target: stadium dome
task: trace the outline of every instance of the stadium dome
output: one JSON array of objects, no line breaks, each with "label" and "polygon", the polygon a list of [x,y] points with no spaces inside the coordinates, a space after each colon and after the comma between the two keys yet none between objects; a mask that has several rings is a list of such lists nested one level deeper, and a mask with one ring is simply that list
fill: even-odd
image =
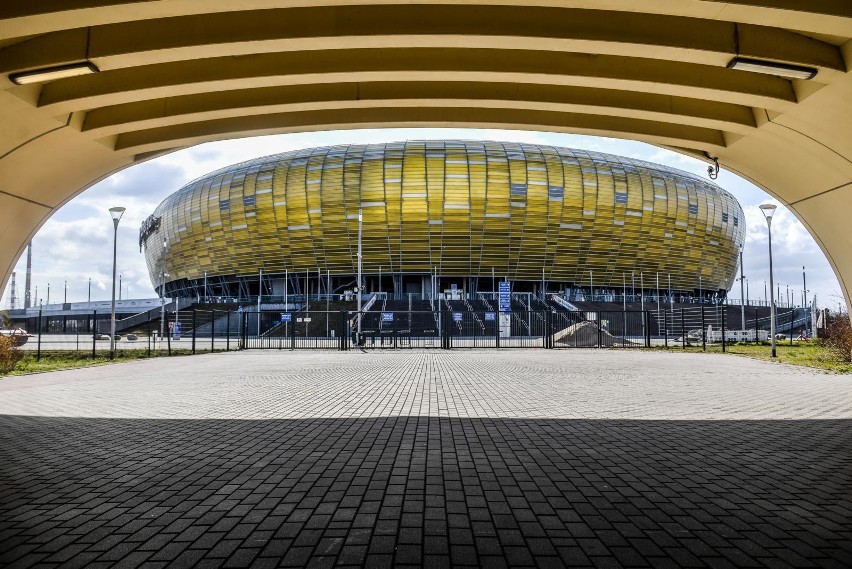
[{"label": "stadium dome", "polygon": [[494,280],[509,280],[517,291],[595,290],[619,292],[625,287],[672,290],[682,293],[723,296],[732,286],[745,233],[744,212],[731,194],[705,179],[670,167],[604,153],[531,144],[439,140],[312,148],[263,157],[229,166],[194,180],[164,200],[139,230],[152,282],[169,296],[249,298],[261,291],[264,297],[307,292],[337,293],[352,289],[357,268],[358,212],[362,212],[363,269],[367,291],[423,295],[453,285],[468,292],[494,291]]}]

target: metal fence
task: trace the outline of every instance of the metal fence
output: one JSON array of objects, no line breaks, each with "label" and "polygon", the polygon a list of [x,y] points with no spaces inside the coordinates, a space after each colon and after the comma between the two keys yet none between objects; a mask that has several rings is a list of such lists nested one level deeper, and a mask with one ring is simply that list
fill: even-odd
[{"label": "metal fence", "polygon": [[649,312],[603,312],[513,311],[507,312],[442,310],[438,311],[400,311],[336,312],[312,311],[293,313],[241,312],[240,349],[311,349],[362,350],[428,348],[443,349],[466,348],[543,348],[548,349],[574,347],[647,347],[651,345]]},{"label": "metal fence", "polygon": [[[116,335],[115,348],[116,354],[131,353],[150,356],[218,351],[239,350],[240,318],[236,311],[191,309],[167,312],[164,316],[157,310],[116,321]],[[33,354],[39,360],[43,352],[75,352],[93,357],[107,357],[110,352],[110,314],[93,311],[84,313],[59,317],[43,313],[28,320],[27,329],[31,336],[19,349]]]},{"label": "metal fence", "polygon": [[[368,311],[360,313],[349,311],[299,311],[295,312],[193,309],[166,312],[164,320],[156,310],[117,322],[116,353],[144,351],[147,356],[248,349],[302,350],[309,349],[343,350],[493,348],[620,348],[658,346],[672,348],[721,343],[723,350],[729,342],[744,340],[743,331],[728,330],[725,308],[709,306],[657,311],[589,311],[535,310],[500,312],[467,310],[409,311]],[[88,353],[93,357],[109,355],[109,316],[93,312],[60,321],[46,314],[30,321],[32,336],[22,349],[35,352],[38,358],[42,352],[69,351]],[[756,331],[768,329],[770,322],[760,319],[747,322],[752,329],[747,341],[762,341]],[[786,322],[791,330],[803,317],[792,312],[778,314],[778,324]]]}]

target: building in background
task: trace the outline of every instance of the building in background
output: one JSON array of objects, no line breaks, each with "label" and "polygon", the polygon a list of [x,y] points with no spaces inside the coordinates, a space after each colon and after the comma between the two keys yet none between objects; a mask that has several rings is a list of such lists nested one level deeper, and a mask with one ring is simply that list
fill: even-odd
[{"label": "building in background", "polygon": [[594,291],[595,295],[639,294],[640,289],[691,297],[722,298],[735,282],[738,252],[746,236],[743,211],[733,195],[705,179],[670,167],[597,152],[517,143],[438,140],[312,148],[264,157],[223,168],[192,181],[163,201],[141,227],[140,238],[151,279],[158,291],[165,285],[165,296],[242,299],[323,293],[339,294],[354,287],[357,267],[358,211],[363,211],[363,268],[367,292],[428,296],[451,289],[459,294],[496,291],[495,281],[510,281],[513,292],[566,292],[568,299]]}]

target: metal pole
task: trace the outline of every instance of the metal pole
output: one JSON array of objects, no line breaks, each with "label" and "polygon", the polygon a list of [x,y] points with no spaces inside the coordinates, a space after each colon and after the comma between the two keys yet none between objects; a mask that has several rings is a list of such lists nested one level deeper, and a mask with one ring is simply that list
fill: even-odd
[{"label": "metal pole", "polygon": [[327,279],[326,302],[326,313],[325,317],[326,321],[326,336],[329,337],[329,308],[331,289],[331,284],[330,271],[327,267]]},{"label": "metal pole", "polygon": [[359,207],[358,214],[358,232],[357,255],[357,280],[356,284],[357,314],[356,320],[357,324],[356,333],[356,345],[361,346],[361,310],[362,306],[361,297],[362,271],[363,268],[362,263],[362,211]]},{"label": "metal pole", "polygon": [[87,302],[91,302],[91,277],[89,277],[88,282],[88,293]]},{"label": "metal pole", "polygon": [[659,277],[659,273],[657,270],[656,275],[656,284],[657,316],[657,321],[658,337],[660,334],[660,294]]},{"label": "metal pole", "polygon": [[771,346],[771,357],[774,358],[777,356],[776,351],[776,315],[774,291],[773,259],[772,252],[771,222],[776,206],[771,204],[765,204],[760,207],[766,219],[768,228],[769,267],[769,275],[770,279],[769,283],[770,301],[770,324]]},{"label": "metal pole", "polygon": [[[122,276],[120,273],[118,277],[119,279],[119,290],[118,294],[119,296],[119,300],[122,300]],[[67,281],[66,283],[66,288],[67,286]]]},{"label": "metal pole", "polygon": [[675,314],[674,309],[674,305],[672,293],[671,276],[669,272],[668,277],[668,292],[670,308],[672,320],[674,323],[674,318]]},{"label": "metal pole", "polygon": [[740,264],[741,274],[740,278],[741,288],[741,329],[744,330],[746,329],[745,318],[745,301],[744,284],[745,276],[744,278],[743,255],[743,248],[741,245],[740,250]]},{"label": "metal pole", "polygon": [[260,316],[261,308],[262,286],[262,269],[259,269],[259,283],[257,305],[257,333],[258,339],[260,336]]},{"label": "metal pole", "polygon": [[622,274],[623,278],[623,312],[626,312],[626,277],[625,273]]},{"label": "metal pole", "polygon": [[64,283],[64,298],[63,303],[67,303],[67,280],[65,280]]},{"label": "metal pole", "polygon": [[163,244],[163,257],[160,295],[161,301],[161,313],[160,334],[160,338],[162,342],[164,336],[165,320],[165,298],[164,300],[165,288],[166,265],[167,245],[168,241],[164,237]]},{"label": "metal pole", "polygon": [[114,359],[115,351],[115,330],[116,326],[115,315],[115,292],[117,264],[117,229],[121,218],[125,210],[125,207],[114,207],[109,209],[114,226],[114,243],[113,260],[112,283],[111,306],[110,346],[110,352],[109,356],[111,360]]},{"label": "metal pole", "polygon": [[805,328],[808,329],[809,319],[811,313],[808,309],[807,295],[806,280],[805,268],[803,265],[803,307],[806,311],[806,315]]},{"label": "metal pole", "polygon": [[206,304],[208,296],[207,277],[207,271],[204,271],[204,301]]},{"label": "metal pole", "polygon": [[593,272],[590,268],[589,272],[590,274],[590,301],[593,301],[593,293],[594,289],[593,282]]}]

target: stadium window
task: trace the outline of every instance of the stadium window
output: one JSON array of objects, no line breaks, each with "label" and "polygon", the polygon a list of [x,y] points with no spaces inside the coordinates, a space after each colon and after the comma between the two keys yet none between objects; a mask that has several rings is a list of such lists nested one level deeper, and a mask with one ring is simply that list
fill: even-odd
[{"label": "stadium window", "polygon": [[552,201],[562,201],[564,194],[564,188],[561,186],[549,186],[548,193],[549,199]]},{"label": "stadium window", "polygon": [[256,202],[256,196],[254,195],[243,196],[243,205],[246,207],[251,207],[255,206]]},{"label": "stadium window", "polygon": [[733,223],[735,227],[738,226],[738,217],[734,216],[733,221]]},{"label": "stadium window", "polygon": [[510,185],[510,192],[511,196],[526,196],[527,192],[527,188],[525,184],[518,184],[514,183]]},{"label": "stadium window", "polygon": [[729,219],[729,214],[727,213],[723,213],[722,216],[722,222],[726,224],[728,223]]},{"label": "stadium window", "polygon": [[628,202],[628,194],[626,193],[616,192],[615,195],[615,203],[618,204],[627,204]]},{"label": "stadium window", "polygon": [[230,206],[230,200],[223,200],[219,202],[219,207],[220,211],[225,211],[229,210]]},{"label": "stadium window", "polygon": [[693,215],[697,215],[698,211],[698,205],[696,204],[689,204],[688,209],[689,213]]}]

